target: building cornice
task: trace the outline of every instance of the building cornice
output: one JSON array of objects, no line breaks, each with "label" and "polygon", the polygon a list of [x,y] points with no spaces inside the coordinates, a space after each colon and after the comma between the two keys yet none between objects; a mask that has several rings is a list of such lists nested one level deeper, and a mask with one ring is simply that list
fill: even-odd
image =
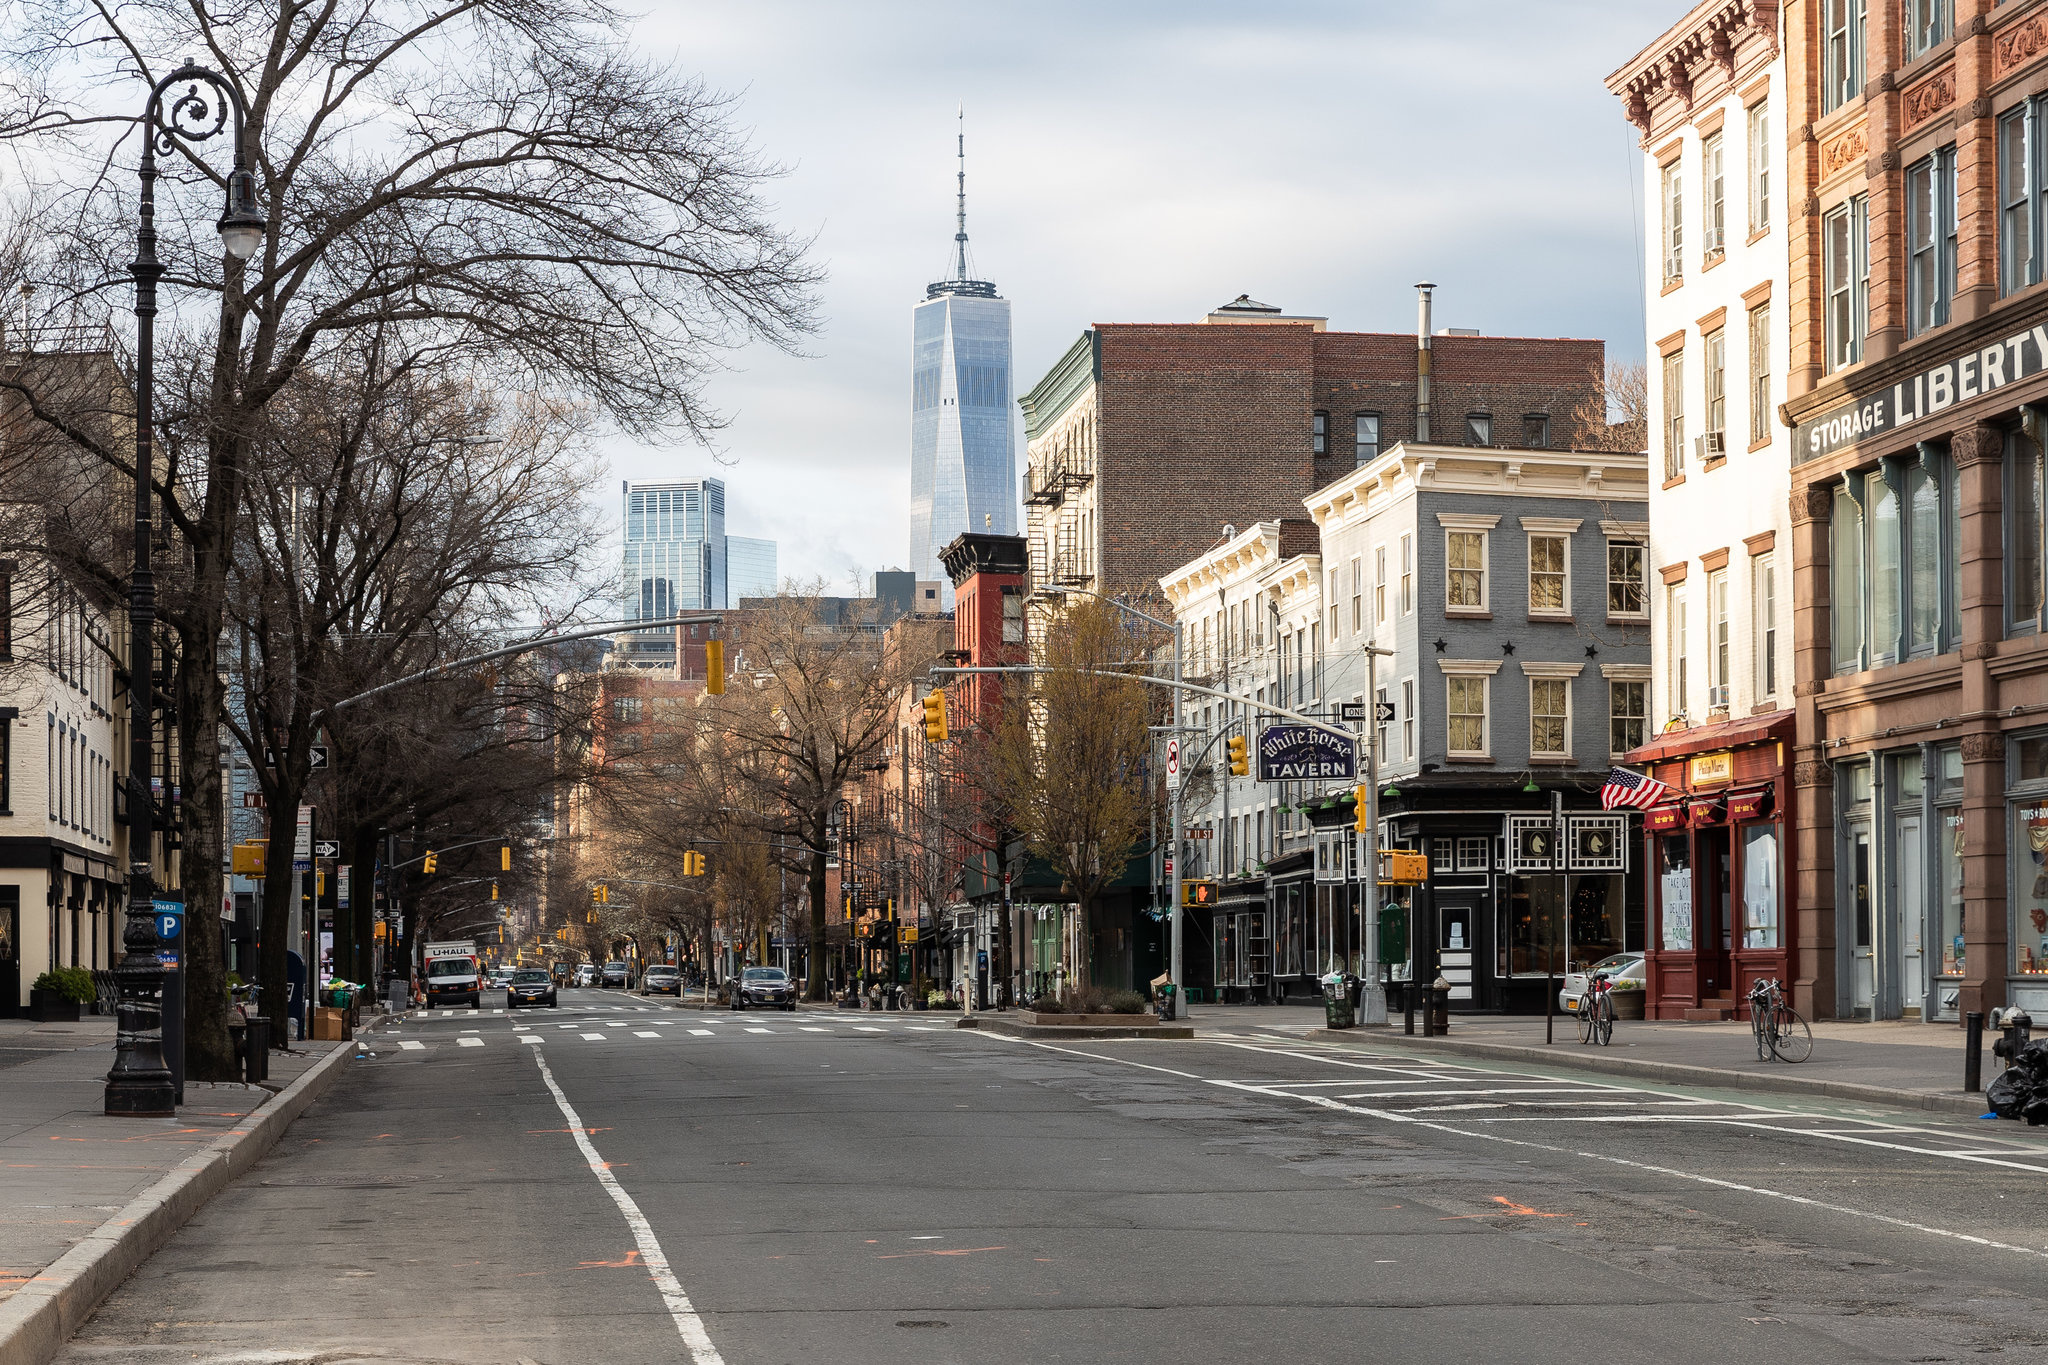
[{"label": "building cornice", "polygon": [[1210,591],[1233,582],[1254,579],[1279,562],[1280,521],[1274,520],[1258,523],[1160,578],[1161,589],[1177,614],[1199,592]]},{"label": "building cornice", "polygon": [[1718,98],[1736,91],[1759,60],[1766,62],[1779,56],[1780,0],[1704,0],[1606,79],[1607,87],[1624,101],[1625,115],[1646,140],[1654,128],[1668,128],[1686,118],[1700,98]]}]

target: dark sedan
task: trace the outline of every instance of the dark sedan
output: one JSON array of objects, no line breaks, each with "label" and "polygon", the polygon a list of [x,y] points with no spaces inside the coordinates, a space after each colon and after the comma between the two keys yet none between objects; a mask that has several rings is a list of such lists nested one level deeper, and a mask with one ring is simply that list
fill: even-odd
[{"label": "dark sedan", "polygon": [[523,968],[513,971],[507,987],[507,1010],[513,1010],[528,1006],[545,1006],[558,1009],[556,986],[549,972],[538,968]]},{"label": "dark sedan", "polygon": [[744,970],[738,982],[734,983],[730,995],[732,1009],[737,1010],[759,1006],[794,1011],[796,1007],[794,988],[786,972],[779,968],[765,967],[751,967]]},{"label": "dark sedan", "polygon": [[657,965],[648,968],[642,979],[640,993],[644,996],[654,994],[670,994],[680,997],[682,991],[680,971],[675,967],[668,965]]},{"label": "dark sedan", "polygon": [[630,988],[631,982],[629,965],[623,961],[611,961],[603,965],[597,984],[602,989],[610,988],[625,989]]}]

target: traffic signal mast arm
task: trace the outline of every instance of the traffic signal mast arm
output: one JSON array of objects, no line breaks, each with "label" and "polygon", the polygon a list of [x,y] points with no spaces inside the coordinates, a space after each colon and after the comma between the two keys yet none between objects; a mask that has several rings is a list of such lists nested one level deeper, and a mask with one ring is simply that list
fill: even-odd
[{"label": "traffic signal mast arm", "polygon": [[1109,669],[1066,670],[1024,665],[971,667],[939,666],[930,670],[932,674],[964,675],[981,674],[1040,674],[1060,672],[1078,672],[1094,676],[1125,678],[1178,691],[1214,697],[1235,703],[1245,708],[1285,718],[1349,741],[1359,738],[1355,732],[1305,714],[1240,695],[1183,681]]},{"label": "traffic signal mast arm", "polygon": [[[393,867],[406,867],[416,863],[420,863],[430,856],[437,857],[452,851],[485,844],[496,843],[509,847],[507,836],[491,836],[433,848],[411,858],[391,865]],[[501,870],[509,870],[509,868],[501,857]]]}]

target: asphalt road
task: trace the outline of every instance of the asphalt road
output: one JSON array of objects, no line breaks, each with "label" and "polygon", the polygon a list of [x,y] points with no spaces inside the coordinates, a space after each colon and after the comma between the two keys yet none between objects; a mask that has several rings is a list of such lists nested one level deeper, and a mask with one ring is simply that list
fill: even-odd
[{"label": "asphalt road", "polygon": [[946,1015],[700,1013],[587,990],[564,993],[562,1010],[424,1018],[375,1035],[366,1059],[249,1175],[215,1201],[105,1305],[60,1358],[65,1364],[260,1361],[808,1362],[1387,1361],[1457,1362],[1706,1361],[2048,1361],[2048,1139],[2012,1125],[1617,1083],[1610,1079],[1309,1044],[1273,1033],[1049,1046],[952,1029]]}]

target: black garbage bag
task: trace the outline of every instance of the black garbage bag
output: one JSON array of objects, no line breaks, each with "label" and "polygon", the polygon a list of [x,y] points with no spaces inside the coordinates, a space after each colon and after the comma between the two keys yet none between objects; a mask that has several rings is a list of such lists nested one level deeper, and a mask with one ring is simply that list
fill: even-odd
[{"label": "black garbage bag", "polygon": [[1996,1075],[1986,1088],[1986,1097],[1992,1111],[2002,1119],[2020,1120],[2035,1089],[2020,1069],[2015,1066]]}]

